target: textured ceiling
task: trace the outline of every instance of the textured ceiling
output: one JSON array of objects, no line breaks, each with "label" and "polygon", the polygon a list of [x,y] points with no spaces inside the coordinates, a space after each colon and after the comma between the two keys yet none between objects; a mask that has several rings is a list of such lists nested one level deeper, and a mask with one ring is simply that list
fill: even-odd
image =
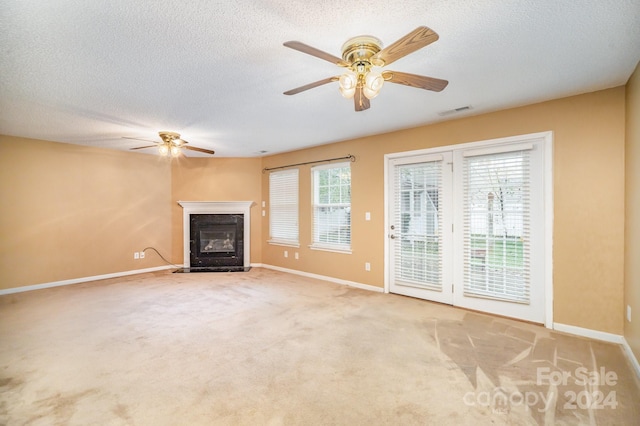
[{"label": "textured ceiling", "polygon": [[[215,150],[218,156],[255,156],[276,153],[572,95],[625,84],[640,58],[640,0],[404,0],[396,3],[385,0],[352,1],[250,0],[183,1],[179,0],[116,0],[108,2],[73,0],[2,0],[0,7],[0,134],[120,149],[127,149],[146,144],[121,138],[125,136],[156,140],[159,130],[177,131],[193,145]],[[368,111],[354,112],[353,101],[342,99],[335,82],[290,97],[282,92],[341,72],[336,65],[282,46],[285,41],[298,40],[339,57],[342,44],[350,37],[367,33],[378,37],[387,46],[422,24],[434,29],[441,38],[435,43],[391,64],[388,69],[448,79],[449,87],[438,93],[387,83]],[[444,117],[439,113],[468,105],[473,109]]]}]

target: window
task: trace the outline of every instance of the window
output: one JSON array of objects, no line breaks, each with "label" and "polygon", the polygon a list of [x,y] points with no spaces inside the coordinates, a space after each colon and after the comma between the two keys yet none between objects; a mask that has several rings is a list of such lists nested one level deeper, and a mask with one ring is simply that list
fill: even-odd
[{"label": "window", "polygon": [[313,235],[312,248],[345,251],[350,251],[351,235],[351,175],[350,162],[312,167],[313,203]]},{"label": "window", "polygon": [[298,169],[292,169],[283,171],[271,172],[269,178],[270,238],[269,243],[278,244],[298,246],[299,242],[298,217]]}]

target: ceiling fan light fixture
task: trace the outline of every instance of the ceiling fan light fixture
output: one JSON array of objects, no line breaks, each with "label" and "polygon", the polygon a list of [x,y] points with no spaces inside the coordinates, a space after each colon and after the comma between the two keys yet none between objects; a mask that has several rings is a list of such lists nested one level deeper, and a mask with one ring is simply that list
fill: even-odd
[{"label": "ceiling fan light fixture", "polygon": [[353,98],[353,96],[355,95],[356,87],[355,86],[349,89],[344,89],[341,85],[339,88],[340,92],[344,98],[348,99]]},{"label": "ceiling fan light fixture", "polygon": [[162,144],[158,146],[159,154],[162,156],[167,156],[169,153],[169,148],[166,144]]},{"label": "ceiling fan light fixture", "polygon": [[380,73],[376,71],[371,71],[366,74],[365,79],[365,84],[363,88],[363,93],[368,99],[372,99],[376,97],[379,93],[384,83],[384,79]]},{"label": "ceiling fan light fixture", "polygon": [[375,91],[370,89],[370,88],[365,86],[364,88],[363,86],[363,93],[366,98],[371,100],[377,96],[378,96],[379,92],[380,91]]},{"label": "ceiling fan light fixture", "polygon": [[340,88],[344,90],[351,90],[351,89],[355,90],[358,80],[358,76],[355,72],[351,70],[347,70],[340,76],[339,81]]},{"label": "ceiling fan light fixture", "polygon": [[349,99],[354,97],[358,83],[358,74],[353,71],[349,69],[342,74],[339,79],[339,90],[343,97]]},{"label": "ceiling fan light fixture", "polygon": [[173,146],[172,146],[170,150],[172,158],[173,157],[177,157],[180,155],[181,151],[180,146],[175,145]]}]

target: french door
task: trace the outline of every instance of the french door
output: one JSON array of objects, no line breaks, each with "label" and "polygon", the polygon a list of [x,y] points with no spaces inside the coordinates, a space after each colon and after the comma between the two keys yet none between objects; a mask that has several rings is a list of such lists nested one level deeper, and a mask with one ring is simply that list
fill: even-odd
[{"label": "french door", "polygon": [[545,322],[545,254],[544,139],[536,138],[494,145],[472,144],[459,148],[388,158],[387,170],[388,200],[388,288],[390,292],[541,323]]},{"label": "french door", "polygon": [[390,292],[449,304],[453,304],[453,272],[452,263],[453,235],[451,231],[453,223],[451,151],[436,154],[405,157],[390,160],[392,202],[389,214],[390,262]]}]

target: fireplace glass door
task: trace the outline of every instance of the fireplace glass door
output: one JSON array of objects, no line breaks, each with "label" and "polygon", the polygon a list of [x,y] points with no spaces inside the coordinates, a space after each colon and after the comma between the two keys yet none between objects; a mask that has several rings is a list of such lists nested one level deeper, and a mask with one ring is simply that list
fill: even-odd
[{"label": "fireplace glass door", "polygon": [[225,229],[214,228],[210,230],[208,229],[200,230],[200,253],[227,253],[235,251],[236,241],[235,228]]}]

